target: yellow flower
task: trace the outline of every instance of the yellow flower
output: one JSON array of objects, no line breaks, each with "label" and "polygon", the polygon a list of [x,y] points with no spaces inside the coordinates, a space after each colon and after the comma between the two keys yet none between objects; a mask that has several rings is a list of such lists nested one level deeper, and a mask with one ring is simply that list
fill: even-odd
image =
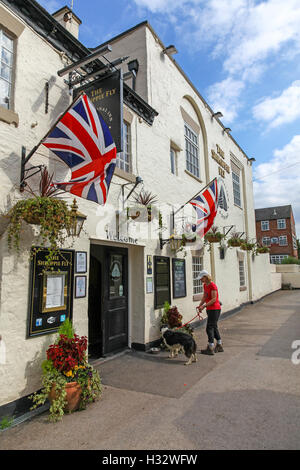
[{"label": "yellow flower", "polygon": [[65,375],[68,377],[73,377],[73,372],[71,371],[67,371],[69,372],[65,372]]}]

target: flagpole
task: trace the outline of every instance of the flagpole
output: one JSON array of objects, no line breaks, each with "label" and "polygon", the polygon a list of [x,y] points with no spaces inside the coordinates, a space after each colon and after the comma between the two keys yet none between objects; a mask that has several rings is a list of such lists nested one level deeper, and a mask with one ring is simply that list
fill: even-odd
[{"label": "flagpole", "polygon": [[177,210],[178,211],[173,212],[173,218],[177,213],[178,212],[183,209],[184,206],[185,208],[185,204],[186,205],[196,197],[199,193],[204,191],[215,179],[217,179],[216,177],[208,183],[204,188],[199,191],[188,201]]},{"label": "flagpole", "polygon": [[65,115],[78,99],[84,92],[82,91],[72,102],[65,111],[61,114],[59,116],[48,132],[46,134],[40,141],[29,153],[26,157],[22,151],[21,170],[21,174],[20,189],[21,193],[24,189],[24,186],[25,166],[41,144],[52,131],[54,129],[61,118],[61,117]]}]

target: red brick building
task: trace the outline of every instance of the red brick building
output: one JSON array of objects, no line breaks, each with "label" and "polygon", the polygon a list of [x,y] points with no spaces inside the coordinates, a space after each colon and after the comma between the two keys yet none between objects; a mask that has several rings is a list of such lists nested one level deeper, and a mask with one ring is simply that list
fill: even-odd
[{"label": "red brick building", "polygon": [[269,247],[270,249],[270,261],[277,264],[282,262],[283,259],[292,256],[298,258],[297,243],[296,231],[295,226],[295,222],[291,205],[267,208],[255,209],[256,225],[256,234],[258,242]]}]

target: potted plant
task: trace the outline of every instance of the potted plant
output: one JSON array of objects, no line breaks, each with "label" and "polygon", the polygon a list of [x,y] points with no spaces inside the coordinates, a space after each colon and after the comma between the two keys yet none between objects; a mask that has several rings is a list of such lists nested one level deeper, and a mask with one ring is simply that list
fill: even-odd
[{"label": "potted plant", "polygon": [[196,234],[194,233],[192,233],[188,235],[187,234],[183,234],[182,237],[182,241],[184,246],[187,243],[194,243],[196,240]]},{"label": "potted plant", "polygon": [[171,329],[175,328],[173,329],[180,328],[180,332],[186,333],[192,335],[193,333],[193,328],[188,324],[182,326],[182,320],[183,316],[179,313],[177,306],[171,307],[170,304],[166,301],[164,305],[164,308],[163,313],[160,320],[160,326],[166,325]]},{"label": "potted plant", "polygon": [[249,241],[245,240],[241,240],[240,248],[245,251],[252,251],[254,249],[255,245],[255,243],[250,243]]},{"label": "potted plant", "polygon": [[218,231],[218,227],[216,226],[212,226],[209,232],[208,231],[204,237],[205,241],[211,243],[217,243],[221,241],[225,236],[225,235]]},{"label": "potted plant", "polygon": [[162,316],[160,320],[160,326],[166,325],[170,328],[173,328],[182,326],[182,316],[179,312],[177,307],[176,306],[172,307],[170,306],[169,302],[166,301],[164,304],[163,312]]},{"label": "potted plant", "polygon": [[71,329],[71,334],[67,334],[66,330],[70,329],[70,323],[68,319],[59,331],[57,340],[54,344],[50,345],[46,353],[48,358],[42,362],[42,381],[43,387],[40,392],[37,392],[29,397],[34,403],[32,409],[44,404],[48,398],[51,404],[50,409],[49,420],[54,422],[61,419],[65,412],[85,409],[87,404],[99,398],[101,394],[101,383],[98,371],[93,368],[87,361],[87,338],[84,336],[80,337]]},{"label": "potted plant", "polygon": [[241,241],[238,232],[234,232],[230,235],[232,236],[227,240],[227,245],[230,247],[239,247],[241,245]]},{"label": "potted plant", "polygon": [[73,225],[73,220],[72,213],[69,209],[65,201],[53,197],[58,191],[52,184],[53,174],[51,177],[46,168],[43,168],[41,176],[38,195],[27,185],[33,197],[19,200],[7,214],[9,218],[8,231],[8,249],[15,249],[19,254],[20,248],[20,240],[22,229],[22,221],[32,224],[38,224],[40,228],[40,236],[43,246],[49,245],[49,253],[45,264],[50,265],[60,246],[62,246]]},{"label": "potted plant", "polygon": [[261,254],[265,253],[269,253],[270,251],[270,250],[267,246],[263,245],[257,245],[256,249],[256,253]]},{"label": "potted plant", "polygon": [[138,212],[138,208],[142,206],[146,207],[147,211],[147,215],[148,221],[151,221],[153,217],[152,205],[156,202],[157,202],[157,196],[153,194],[149,191],[142,190],[139,195],[134,198],[136,203],[138,204],[137,210]]}]

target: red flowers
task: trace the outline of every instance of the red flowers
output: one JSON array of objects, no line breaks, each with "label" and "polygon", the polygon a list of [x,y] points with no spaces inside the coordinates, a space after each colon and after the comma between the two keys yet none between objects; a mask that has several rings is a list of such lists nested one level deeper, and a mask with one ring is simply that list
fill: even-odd
[{"label": "red flowers", "polygon": [[85,355],[87,347],[87,337],[84,336],[80,337],[75,334],[73,338],[69,338],[64,335],[60,335],[59,342],[53,345],[50,345],[47,351],[47,359],[52,361],[54,368],[61,372],[67,372],[73,370],[75,366],[79,366],[81,364],[85,361]]},{"label": "red flowers", "polygon": [[170,327],[170,328],[183,326],[181,321],[183,317],[182,316],[179,312],[176,306],[174,306],[169,309],[167,313],[168,319],[168,323]]}]

